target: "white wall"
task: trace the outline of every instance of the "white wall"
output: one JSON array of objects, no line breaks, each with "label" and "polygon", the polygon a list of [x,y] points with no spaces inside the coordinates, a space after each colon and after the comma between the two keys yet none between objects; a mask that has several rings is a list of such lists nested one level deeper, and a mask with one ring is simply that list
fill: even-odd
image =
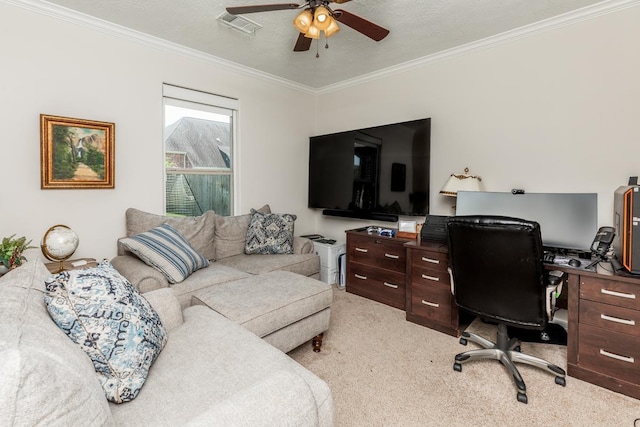
[{"label": "white wall", "polygon": [[[613,193],[620,185],[626,185],[630,176],[640,175],[640,27],[640,6],[631,8],[432,64],[421,68],[318,96],[318,111],[323,111],[323,117],[317,124],[316,135],[426,117],[432,117],[431,195],[430,202],[432,214],[451,215],[453,199],[437,194],[450,173],[462,173],[465,167],[483,178],[484,189],[488,191],[509,191],[513,188],[522,188],[529,192],[598,192],[600,225],[612,225]],[[336,219],[322,216],[316,212],[317,232],[338,239],[344,239],[344,230],[373,223],[369,221]]]},{"label": "white wall", "polygon": [[[239,154],[240,158],[238,213],[269,203],[274,211],[297,213],[296,234],[318,232],[342,241],[345,230],[373,223],[368,221],[328,218],[307,209],[307,166],[308,136],[422,118],[432,117],[432,182],[430,203],[434,214],[449,214],[452,200],[437,194],[449,174],[470,167],[471,172],[482,176],[486,191],[508,191],[516,186],[531,192],[598,192],[600,225],[611,224],[613,191],[632,175],[639,175],[640,131],[636,118],[640,116],[640,7],[635,7],[363,84],[316,96],[270,81],[234,71],[208,60],[153,46],[83,25],[0,2],[4,41],[0,61],[0,167],[2,182],[0,201],[0,237],[18,233],[38,242],[48,227],[62,222],[77,231],[82,242],[75,256],[103,258],[115,255],[115,239],[124,233],[124,212],[129,206],[161,214],[163,208],[162,133],[162,82],[170,83],[240,99]],[[39,114],[50,114],[116,123],[116,188],[112,190],[41,190]],[[317,119],[307,109],[314,101],[323,115]],[[34,249],[28,257],[40,255]]]},{"label": "white wall", "polygon": [[[125,232],[124,212],[129,206],[156,213],[163,213],[162,86],[164,82],[240,99],[238,155],[240,159],[238,212],[243,213],[269,202],[273,211],[297,213],[296,232],[302,234],[313,232],[314,218],[305,214],[307,162],[295,160],[308,158],[308,137],[313,131],[313,121],[306,112],[306,107],[314,101],[314,96],[264,79],[231,71],[201,57],[185,55],[174,49],[163,49],[82,25],[0,2],[3,40],[0,61],[0,161],[1,177],[0,206],[0,237],[13,234],[24,235],[38,244],[45,231],[54,224],[67,224],[79,234],[81,244],[74,257],[112,258],[116,252],[116,239]],[[40,190],[40,114],[46,114],[111,122],[115,122],[115,190]],[[40,251],[32,250],[27,257],[40,256]]]}]

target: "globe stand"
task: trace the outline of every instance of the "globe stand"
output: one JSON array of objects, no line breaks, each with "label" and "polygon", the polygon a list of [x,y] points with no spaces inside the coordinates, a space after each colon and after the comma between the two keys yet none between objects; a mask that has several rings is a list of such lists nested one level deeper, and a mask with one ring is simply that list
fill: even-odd
[{"label": "globe stand", "polygon": [[41,250],[42,248],[43,253],[47,259],[53,262],[59,262],[59,268],[52,274],[57,274],[66,270],[64,268],[64,263],[71,255],[68,256],[63,259],[59,259],[59,258],[56,259],[49,257],[45,251],[46,250],[46,246],[45,245],[41,245]]}]

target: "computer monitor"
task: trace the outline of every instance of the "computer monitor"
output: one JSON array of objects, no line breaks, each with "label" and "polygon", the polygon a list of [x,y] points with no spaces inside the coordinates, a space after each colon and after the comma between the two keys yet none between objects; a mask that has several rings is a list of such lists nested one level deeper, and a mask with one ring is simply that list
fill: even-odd
[{"label": "computer monitor", "polygon": [[512,217],[535,221],[540,224],[543,244],[547,250],[590,251],[590,247],[597,230],[597,193],[536,193],[514,194],[507,192],[484,192],[462,191],[457,193],[456,210],[456,215],[496,215]]}]

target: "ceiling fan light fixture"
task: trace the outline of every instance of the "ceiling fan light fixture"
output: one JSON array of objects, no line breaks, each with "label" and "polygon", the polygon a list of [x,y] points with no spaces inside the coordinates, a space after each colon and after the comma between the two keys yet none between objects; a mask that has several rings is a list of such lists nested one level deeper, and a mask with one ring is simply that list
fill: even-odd
[{"label": "ceiling fan light fixture", "polygon": [[315,23],[312,23],[308,28],[306,32],[304,33],[305,37],[313,39],[319,39],[320,37],[320,30],[316,27]]},{"label": "ceiling fan light fixture", "polygon": [[313,17],[310,11],[308,9],[301,12],[294,20],[294,26],[301,32],[306,34],[313,21]]},{"label": "ceiling fan light fixture", "polygon": [[320,30],[326,30],[330,25],[333,20],[330,15],[327,9],[323,6],[319,6],[315,9],[314,16],[314,25]]},{"label": "ceiling fan light fixture", "polygon": [[339,31],[340,31],[340,27],[339,27],[334,19],[331,19],[331,22],[329,26],[324,30],[325,34],[325,37],[330,37]]}]

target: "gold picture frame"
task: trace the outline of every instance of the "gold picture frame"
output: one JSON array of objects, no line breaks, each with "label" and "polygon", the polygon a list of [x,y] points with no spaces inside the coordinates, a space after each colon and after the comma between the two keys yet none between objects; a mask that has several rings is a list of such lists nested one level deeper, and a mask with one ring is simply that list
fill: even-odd
[{"label": "gold picture frame", "polygon": [[111,189],[115,188],[114,173],[114,142],[115,124],[113,123],[64,117],[40,114],[41,140],[41,189]]}]

